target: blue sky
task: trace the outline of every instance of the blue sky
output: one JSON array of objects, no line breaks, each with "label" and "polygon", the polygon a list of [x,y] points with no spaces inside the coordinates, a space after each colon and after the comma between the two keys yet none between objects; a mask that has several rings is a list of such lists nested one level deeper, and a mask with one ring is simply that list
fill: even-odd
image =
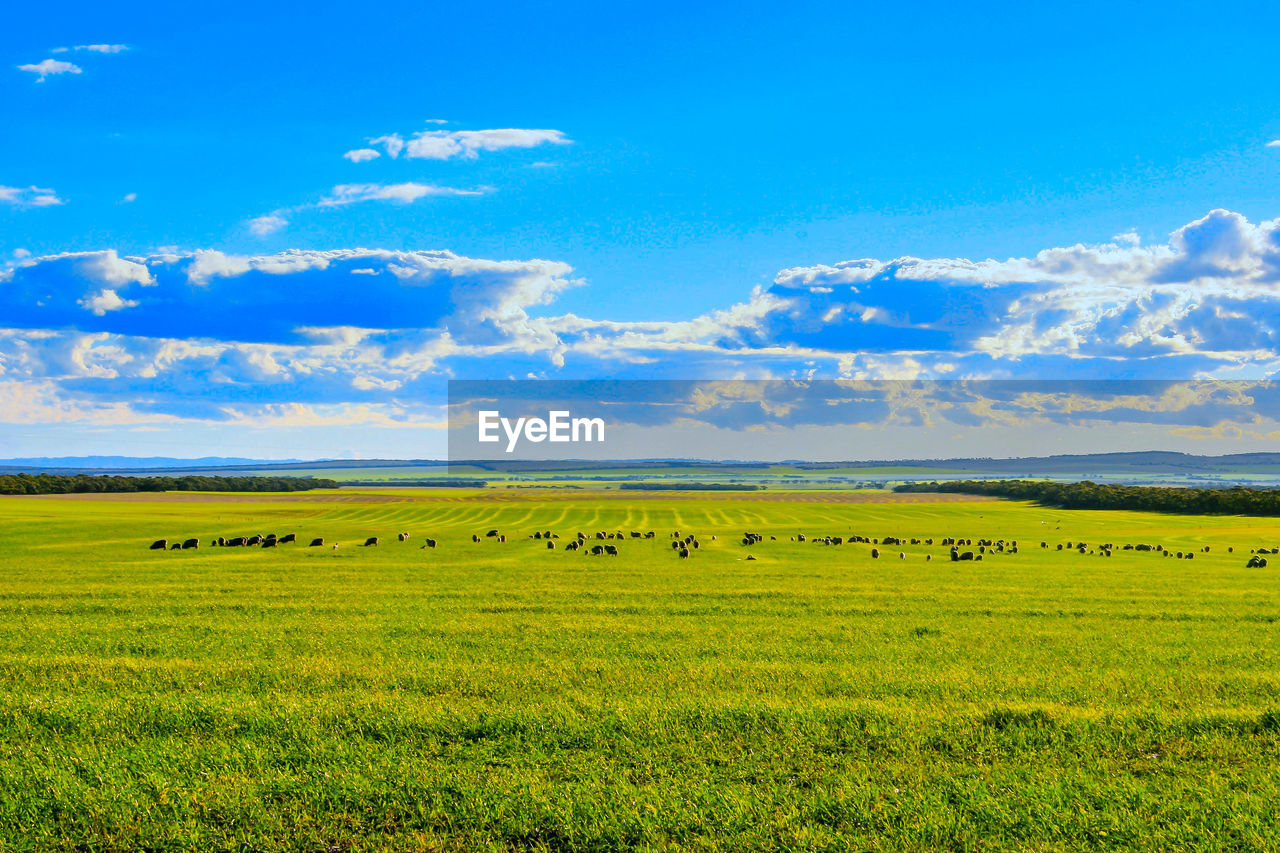
[{"label": "blue sky", "polygon": [[0,45],[0,456],[156,451],[165,455],[433,455],[443,448],[438,422],[447,377],[525,377],[1266,377],[1275,374],[1280,144],[1280,91],[1275,84],[1275,4],[895,4],[529,4],[272,5],[259,2],[199,10],[156,4],[63,4],[55,12],[7,9]]}]

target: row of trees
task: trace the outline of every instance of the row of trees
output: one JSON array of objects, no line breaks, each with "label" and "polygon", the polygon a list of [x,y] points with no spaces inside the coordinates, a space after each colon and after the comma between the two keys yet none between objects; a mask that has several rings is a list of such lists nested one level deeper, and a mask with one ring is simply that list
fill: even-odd
[{"label": "row of trees", "polygon": [[764,486],[751,484],[714,483],[697,483],[687,482],[669,483],[647,482],[626,482],[619,484],[619,490],[656,491],[755,491],[764,489]]},{"label": "row of trees", "polygon": [[901,485],[894,489],[899,492],[944,492],[988,495],[1036,502],[1046,506],[1070,509],[1113,509],[1185,514],[1229,514],[1271,516],[1280,515],[1280,490],[1235,487],[1223,489],[1209,489],[1170,487],[1152,487],[1100,484],[1090,481],[1069,483],[1023,480],[973,480],[969,481],[920,482]]},{"label": "row of trees", "polygon": [[193,491],[228,492],[287,492],[317,489],[336,489],[339,485],[335,480],[291,477],[228,477],[187,475],[176,477],[158,476],[68,475],[44,474],[0,474],[0,495],[20,495],[88,493]]}]

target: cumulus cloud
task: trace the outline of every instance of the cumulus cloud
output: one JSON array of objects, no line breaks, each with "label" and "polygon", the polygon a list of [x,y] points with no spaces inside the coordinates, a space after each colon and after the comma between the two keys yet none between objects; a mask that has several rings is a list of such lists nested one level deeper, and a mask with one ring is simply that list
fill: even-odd
[{"label": "cumulus cloud", "polygon": [[[444,160],[457,158],[474,160],[482,152],[530,148],[546,144],[561,145],[570,144],[571,140],[561,131],[552,129],[529,129],[508,128],[498,129],[446,131],[442,130],[421,131],[406,140],[398,134],[390,134],[370,139],[370,145],[381,145],[388,156],[395,159],[403,152],[407,158]],[[370,147],[347,152],[344,156],[356,162],[373,158],[379,153]]]},{"label": "cumulus cloud", "polygon": [[[1120,375],[1146,379],[1205,377],[1259,379],[1280,371],[1280,220],[1253,223],[1235,212],[1216,210],[1147,246],[1125,233],[1108,242],[1047,249],[1029,257],[977,261],[961,258],[862,259],[787,268],[736,303],[704,314],[654,321],[582,316],[556,309],[559,295],[581,283],[568,265],[550,260],[486,260],[446,252],[351,249],[236,255],[208,250],[122,257],[110,251],[12,259],[1,276],[0,315],[11,329],[0,351],[0,373],[12,380],[51,381],[70,399],[125,401],[173,416],[225,418],[228,405],[246,414],[256,405],[377,406],[437,404],[448,376],[540,376],[566,378],[724,377],[814,379],[1022,378],[1089,380]],[[334,198],[378,198],[383,185],[352,185]]]},{"label": "cumulus cloud", "polygon": [[320,202],[320,206],[338,206],[367,201],[390,201],[402,203],[411,203],[421,198],[443,196],[477,196],[483,194],[483,190],[469,190],[410,182],[394,184],[347,184],[335,186],[331,194]]},{"label": "cumulus cloud", "polygon": [[248,228],[255,236],[264,237],[282,230],[288,225],[288,220],[276,213],[257,217],[249,221]]},{"label": "cumulus cloud", "polygon": [[65,74],[81,74],[83,69],[72,63],[60,60],[55,60],[50,58],[34,64],[26,64],[17,66],[18,70],[36,74],[38,82],[43,82],[50,76],[55,76]]},{"label": "cumulus cloud", "polygon": [[357,163],[379,158],[382,155],[377,150],[370,148],[361,148],[347,151],[343,156],[352,162]]},{"label": "cumulus cloud", "polygon": [[121,199],[121,203],[126,203],[124,204],[133,203],[137,198],[137,194],[133,192],[129,192]]},{"label": "cumulus cloud", "polygon": [[0,185],[0,204],[7,204],[24,207],[46,207],[64,204],[53,189],[43,188],[34,186],[24,187],[12,187]]},{"label": "cumulus cloud", "polygon": [[139,304],[136,300],[125,300],[113,289],[104,289],[81,299],[77,303],[97,316],[104,316],[107,312],[135,306]]}]

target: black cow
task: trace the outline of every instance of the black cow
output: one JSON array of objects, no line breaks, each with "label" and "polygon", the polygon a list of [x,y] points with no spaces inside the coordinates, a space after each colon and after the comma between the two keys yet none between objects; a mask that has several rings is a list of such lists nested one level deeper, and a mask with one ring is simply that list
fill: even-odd
[{"label": "black cow", "polygon": [[425,541],[426,546],[429,548],[435,548],[437,544],[437,540],[433,538],[427,538]]},{"label": "black cow", "polygon": [[309,547],[319,547],[324,545],[324,538],[314,538],[310,543]]},{"label": "black cow", "polygon": [[150,547],[150,550],[167,550],[168,546],[167,540],[163,539],[153,542]]},{"label": "black cow", "polygon": [[375,536],[371,537],[368,537],[364,543],[364,547],[377,546],[379,543],[379,538]]},{"label": "black cow", "polygon": [[191,538],[186,540],[182,544],[182,549],[197,549],[199,546],[199,538]]},{"label": "black cow", "polygon": [[282,544],[287,543],[294,543],[296,540],[296,534],[290,533],[279,538],[278,542]]}]

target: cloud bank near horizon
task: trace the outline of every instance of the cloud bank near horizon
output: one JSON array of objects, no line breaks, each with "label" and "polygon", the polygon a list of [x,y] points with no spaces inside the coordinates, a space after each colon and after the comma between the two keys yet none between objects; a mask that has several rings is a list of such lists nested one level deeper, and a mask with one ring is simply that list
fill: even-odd
[{"label": "cloud bank near horizon", "polygon": [[1102,244],[1049,248],[1031,257],[978,261],[955,258],[862,259],[787,268],[737,302],[705,314],[661,321],[584,317],[556,310],[557,297],[570,288],[587,285],[559,260],[477,260],[446,251],[298,250],[250,257],[206,250],[125,257],[112,250],[16,259],[0,270],[0,408],[7,423],[393,425],[438,421],[448,378],[1077,379],[1269,378],[1280,368],[1280,219],[1254,224],[1238,213],[1218,209],[1174,232],[1167,242],[1146,246],[1127,235]]}]

